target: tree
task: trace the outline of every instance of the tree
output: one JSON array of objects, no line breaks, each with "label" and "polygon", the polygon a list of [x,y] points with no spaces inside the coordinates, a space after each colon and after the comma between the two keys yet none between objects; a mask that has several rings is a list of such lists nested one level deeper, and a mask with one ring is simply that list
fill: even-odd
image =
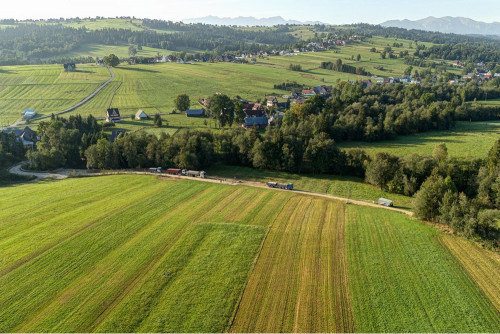
[{"label": "tree", "polygon": [[357,61],[359,62],[361,60],[361,56],[359,53],[356,58]]},{"label": "tree", "polygon": [[190,104],[190,99],[188,95],[184,94],[179,94],[174,100],[174,104],[176,109],[182,112],[184,112],[189,109],[191,102]]},{"label": "tree", "polygon": [[235,114],[234,122],[238,124],[242,124],[244,121],[246,115],[244,111],[244,106],[242,102],[240,101],[236,101],[234,104],[234,116]]},{"label": "tree", "polygon": [[227,123],[227,125],[231,126],[233,122],[234,118],[234,109],[235,105],[228,96],[224,94],[215,95],[210,99],[210,103],[208,108],[212,117],[218,119],[220,127],[224,127]]},{"label": "tree", "polygon": [[404,71],[404,75],[409,76],[410,76],[413,69],[413,66],[408,66]]},{"label": "tree", "polygon": [[366,181],[369,183],[379,187],[382,190],[387,187],[388,182],[393,179],[395,174],[399,170],[400,166],[399,158],[384,152],[379,152],[375,157],[375,159],[370,162],[366,171]]},{"label": "tree", "polygon": [[129,46],[128,50],[128,54],[133,57],[137,54],[137,48],[136,50],[135,46],[131,45],[132,46]]},{"label": "tree", "polygon": [[434,159],[438,162],[442,162],[446,160],[448,156],[448,153],[447,148],[445,143],[439,143],[441,144],[437,144],[434,149],[432,155]]},{"label": "tree", "polygon": [[440,213],[440,208],[444,194],[449,190],[446,185],[445,181],[439,174],[433,174],[421,185],[420,190],[416,194],[412,204],[415,215],[420,218],[432,221],[435,221]]},{"label": "tree", "polygon": [[111,54],[103,58],[104,63],[108,66],[113,67],[114,67],[118,66],[120,62],[119,58],[115,55],[113,54]]},{"label": "tree", "polygon": [[154,125],[157,127],[162,127],[162,119],[160,114],[158,112],[156,115],[155,113],[154,120]]}]

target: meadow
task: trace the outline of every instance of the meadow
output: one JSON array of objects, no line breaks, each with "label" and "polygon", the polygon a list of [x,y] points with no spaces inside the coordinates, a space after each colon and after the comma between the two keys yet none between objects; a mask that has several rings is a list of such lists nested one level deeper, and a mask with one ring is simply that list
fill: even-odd
[{"label": "meadow", "polygon": [[376,142],[342,142],[338,143],[339,148],[345,149],[360,148],[372,155],[381,152],[385,152],[400,156],[404,156],[410,154],[426,154],[431,155],[436,145],[441,143],[445,143],[447,147],[449,156],[458,157],[484,158],[500,135],[500,121],[490,121],[488,122],[457,122],[455,128],[451,130],[438,131],[434,131],[404,136],[400,136],[393,140],[389,140]]},{"label": "meadow", "polygon": [[352,206],[338,201],[289,192],[243,186],[232,186],[154,176],[124,175],[49,181],[0,188],[0,332],[353,332],[376,331],[495,332],[500,324],[497,309],[498,287],[490,281],[499,269],[498,258],[475,247],[473,258],[485,259],[477,262],[465,254],[469,249],[448,251],[442,232],[401,215],[381,209]]},{"label": "meadow", "polygon": [[[405,332],[409,329],[413,332],[497,332],[500,325],[500,317],[491,300],[487,298],[456,259],[439,240],[440,231],[419,223],[402,214],[356,206],[349,206],[347,213],[346,249],[349,278],[356,332]],[[498,269],[498,263],[494,266]]]}]

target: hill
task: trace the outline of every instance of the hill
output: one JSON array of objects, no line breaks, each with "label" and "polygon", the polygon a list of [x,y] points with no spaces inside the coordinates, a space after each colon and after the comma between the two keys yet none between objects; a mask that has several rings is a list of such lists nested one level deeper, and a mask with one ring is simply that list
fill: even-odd
[{"label": "hill", "polygon": [[[379,332],[495,332],[500,326],[497,308],[499,292],[490,272],[498,272],[498,258],[472,244],[462,245],[458,239],[440,243],[443,233],[400,214],[381,209],[350,206],[338,201],[283,191],[182,180],[160,179],[153,176],[108,176],[33,183],[0,189],[0,253],[0,332],[11,332],[336,332],[340,331]],[[473,251],[478,262],[471,261],[467,254]]]},{"label": "hill", "polygon": [[412,29],[428,31],[468,35],[474,34],[483,35],[500,35],[500,22],[487,23],[473,20],[468,18],[460,17],[450,17],[450,16],[438,18],[430,16],[426,18],[414,21],[408,20],[392,20],[381,23],[382,26],[387,27],[397,27],[407,29]]},{"label": "hill", "polygon": [[230,17],[206,16],[207,17],[194,18],[190,18],[182,20],[185,23],[201,23],[213,25],[240,26],[272,26],[289,24],[292,25],[304,25],[325,24],[318,21],[309,21],[303,22],[295,20],[286,20],[280,16],[271,17],[265,18],[245,17],[241,16],[232,18]]}]

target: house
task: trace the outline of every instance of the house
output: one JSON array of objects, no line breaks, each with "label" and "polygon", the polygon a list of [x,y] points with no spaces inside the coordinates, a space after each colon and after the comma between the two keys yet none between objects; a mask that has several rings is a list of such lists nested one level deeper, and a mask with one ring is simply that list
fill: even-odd
[{"label": "house", "polygon": [[76,71],[76,65],[73,63],[65,63],[64,66],[64,70],[67,71],[72,72]]},{"label": "house", "polygon": [[277,98],[274,96],[269,96],[267,99],[266,107],[271,108],[277,105],[278,103]]},{"label": "house", "polygon": [[301,93],[303,96],[312,96],[317,95],[315,91],[313,90],[315,89],[311,89],[309,90],[302,90]]},{"label": "house", "polygon": [[189,117],[205,117],[205,109],[188,109],[190,110],[186,110],[186,116]]},{"label": "house", "polygon": [[373,82],[369,79],[365,80],[363,80],[363,86],[367,88],[372,88],[373,86]]},{"label": "house", "polygon": [[119,122],[121,121],[120,114],[118,108],[108,108],[105,117],[105,121],[108,122]]},{"label": "house", "polygon": [[22,112],[23,118],[24,119],[29,119],[33,118],[36,114],[36,112],[32,109],[26,109]]},{"label": "house", "polygon": [[119,135],[123,133],[124,135],[125,131],[126,130],[121,129],[119,130],[112,130],[112,132],[110,138],[110,143],[113,143]]},{"label": "house", "polygon": [[260,109],[255,110],[253,109],[245,109],[243,110],[247,118],[248,117],[261,117],[265,116],[265,114],[264,110]]},{"label": "house", "polygon": [[248,128],[246,129],[255,127],[258,128],[263,128],[267,127],[269,121],[267,116],[264,116],[260,117],[245,117],[243,127]]},{"label": "house", "polygon": [[105,66],[104,61],[99,59],[96,60],[96,65],[101,66]]},{"label": "house", "polygon": [[142,120],[147,119],[149,118],[147,114],[142,110],[138,110],[136,114],[135,113],[135,118],[138,120]]},{"label": "house", "polygon": [[22,141],[23,145],[26,146],[31,146],[40,139],[37,135],[37,133],[28,127],[23,128],[25,129],[11,129],[5,130],[2,132],[7,133],[12,133],[16,136],[18,140]]},{"label": "house", "polygon": [[271,116],[272,117],[268,120],[268,124],[271,125],[272,125],[279,121],[283,119],[285,114],[284,112],[279,112],[275,114]]}]

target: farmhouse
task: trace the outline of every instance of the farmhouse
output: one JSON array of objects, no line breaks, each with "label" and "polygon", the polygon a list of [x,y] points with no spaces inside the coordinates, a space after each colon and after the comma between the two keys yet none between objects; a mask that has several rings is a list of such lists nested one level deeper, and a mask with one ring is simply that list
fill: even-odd
[{"label": "farmhouse", "polygon": [[189,117],[204,117],[205,115],[205,109],[188,109],[190,110],[186,110],[186,116]]},{"label": "farmhouse", "polygon": [[24,119],[29,119],[33,118],[36,114],[36,112],[32,109],[26,109],[22,112],[23,118]]},{"label": "farmhouse", "polygon": [[121,121],[120,114],[118,108],[108,108],[105,117],[105,121],[108,122],[119,122]]},{"label": "farmhouse", "polygon": [[135,118],[138,120],[142,120],[147,119],[149,118],[147,114],[142,110],[138,110],[136,114],[135,113]]},{"label": "farmhouse", "polygon": [[248,128],[246,129],[251,128],[255,126],[257,128],[266,128],[268,124],[268,118],[267,116],[263,116],[261,117],[245,117],[243,127]]},{"label": "farmhouse", "polygon": [[125,131],[126,130],[119,129],[121,130],[112,130],[112,132],[110,138],[110,143],[113,143],[119,135],[123,133],[124,135]]},{"label": "farmhouse", "polygon": [[34,144],[35,142],[39,140],[37,133],[28,127],[23,128],[25,129],[11,129],[5,130],[2,132],[7,133],[12,133],[16,136],[18,140],[22,141],[23,145],[26,146],[30,146]]},{"label": "farmhouse", "polygon": [[73,63],[65,63],[64,66],[64,70],[67,71],[72,72],[76,71],[76,65]]},{"label": "farmhouse", "polygon": [[267,102],[266,106],[269,108],[271,108],[277,105],[278,103],[277,98],[274,96],[270,96],[267,98]]}]

